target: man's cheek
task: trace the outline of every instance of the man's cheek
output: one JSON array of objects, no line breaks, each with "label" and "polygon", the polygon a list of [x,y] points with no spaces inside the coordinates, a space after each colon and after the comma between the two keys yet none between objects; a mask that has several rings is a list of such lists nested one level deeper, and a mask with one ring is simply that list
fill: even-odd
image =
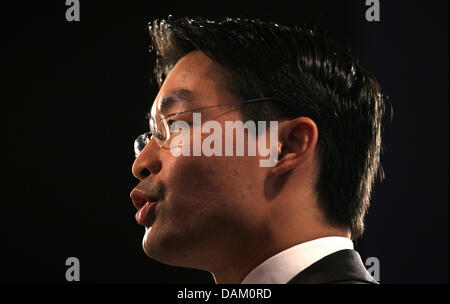
[{"label": "man's cheek", "polygon": [[167,205],[165,208],[173,214],[170,216],[178,216],[178,213],[183,212],[190,212],[194,208],[198,208],[198,205],[208,193],[211,186],[212,175],[208,172],[208,168],[204,166],[199,158],[179,156],[170,163],[166,163],[163,179],[166,187],[166,201]]},{"label": "man's cheek", "polygon": [[173,161],[166,167],[168,175],[167,176],[167,185],[169,189],[173,186],[178,188],[182,188],[186,191],[193,190],[209,185],[215,187],[215,181],[220,180],[220,176],[223,175],[223,170],[221,164],[222,163],[218,157],[194,156],[181,156],[177,157],[174,157]]}]

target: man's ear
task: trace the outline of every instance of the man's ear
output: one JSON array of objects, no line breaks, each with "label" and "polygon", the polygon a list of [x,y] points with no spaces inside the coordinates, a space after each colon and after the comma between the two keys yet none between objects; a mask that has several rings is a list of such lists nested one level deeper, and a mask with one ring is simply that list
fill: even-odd
[{"label": "man's ear", "polygon": [[299,117],[294,119],[280,122],[279,125],[278,162],[270,170],[269,175],[273,177],[278,176],[294,169],[313,157],[318,138],[318,130],[317,126],[313,120],[307,117]]}]

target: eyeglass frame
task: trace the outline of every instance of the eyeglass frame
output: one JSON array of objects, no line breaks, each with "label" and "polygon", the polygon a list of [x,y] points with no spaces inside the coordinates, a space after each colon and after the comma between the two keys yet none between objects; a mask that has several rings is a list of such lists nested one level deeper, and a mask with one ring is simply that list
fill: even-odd
[{"label": "eyeglass frame", "polygon": [[[171,132],[169,127],[167,124],[167,119],[174,116],[185,113],[204,110],[212,108],[230,105],[234,105],[251,103],[265,101],[277,101],[281,102],[281,100],[277,98],[269,97],[263,97],[261,98],[251,99],[233,103],[229,103],[217,105],[202,107],[197,108],[188,110],[175,112],[167,115],[159,114],[161,118],[158,123],[163,120],[165,121],[165,128],[169,130],[164,141],[153,136],[152,133],[150,120],[154,120],[150,115],[146,115],[149,120],[150,127],[150,131],[144,133],[140,135],[135,139],[134,146],[135,157],[138,157],[140,153],[144,150],[145,146],[149,143],[152,138],[155,138],[155,140],[162,149],[165,143],[169,142]],[[137,154],[138,145],[140,145],[139,140],[143,141],[144,145],[143,146]],[[157,123],[154,123],[156,132]]]}]

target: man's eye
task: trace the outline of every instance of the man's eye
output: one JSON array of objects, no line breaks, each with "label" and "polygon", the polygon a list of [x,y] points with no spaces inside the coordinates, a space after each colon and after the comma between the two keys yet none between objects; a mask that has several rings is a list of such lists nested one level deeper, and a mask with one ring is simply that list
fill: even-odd
[{"label": "man's eye", "polygon": [[169,128],[171,128],[172,124],[176,122],[182,121],[188,124],[188,125],[192,125],[193,124],[189,121],[183,120],[167,120],[167,125],[168,123]]}]

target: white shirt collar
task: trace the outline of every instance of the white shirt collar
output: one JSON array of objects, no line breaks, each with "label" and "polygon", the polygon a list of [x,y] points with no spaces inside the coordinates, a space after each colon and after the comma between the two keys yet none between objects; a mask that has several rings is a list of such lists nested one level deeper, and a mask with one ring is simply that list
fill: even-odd
[{"label": "white shirt collar", "polygon": [[324,257],[337,251],[345,249],[354,249],[353,242],[349,239],[344,237],[332,236],[317,239],[300,244],[287,249],[271,257],[250,272],[240,284],[285,284],[293,278],[297,274]]}]

